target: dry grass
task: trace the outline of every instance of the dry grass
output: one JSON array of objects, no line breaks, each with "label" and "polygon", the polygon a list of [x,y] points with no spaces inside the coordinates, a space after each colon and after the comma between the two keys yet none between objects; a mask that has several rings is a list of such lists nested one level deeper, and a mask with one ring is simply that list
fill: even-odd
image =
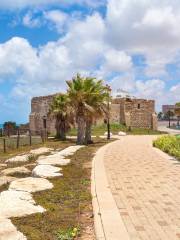
[{"label": "dry grass", "polygon": [[[44,143],[37,144],[32,146],[22,146],[18,149],[14,148],[15,149],[10,149],[8,152],[4,153],[1,150],[0,153],[0,163],[4,163],[8,158],[11,158],[17,155],[21,155],[29,153],[30,150],[35,149],[42,147],[46,147],[55,149],[55,150],[60,148],[62,149],[70,145],[74,145],[75,143],[76,142],[72,140],[72,141],[59,142],[58,140],[48,140],[48,142]],[[17,166],[23,165],[20,163],[18,163]],[[24,163],[22,164],[24,165]]]},{"label": "dry grass", "polygon": [[[26,235],[28,240],[57,240],[57,232],[60,230],[66,230],[72,227],[80,226],[81,232],[81,236],[77,239],[90,240],[94,240],[93,225],[93,215],[91,201],[90,183],[91,171],[91,162],[94,155],[98,148],[104,145],[107,142],[104,140],[98,140],[93,144],[78,150],[71,158],[71,164],[63,167],[63,177],[57,178],[50,180],[55,186],[52,190],[34,193],[33,196],[37,204],[39,204],[48,210],[42,214],[36,214],[21,218],[16,218],[12,219],[17,228]],[[55,142],[46,144],[51,148],[54,143],[58,149],[65,146],[72,145],[72,142]]]}]

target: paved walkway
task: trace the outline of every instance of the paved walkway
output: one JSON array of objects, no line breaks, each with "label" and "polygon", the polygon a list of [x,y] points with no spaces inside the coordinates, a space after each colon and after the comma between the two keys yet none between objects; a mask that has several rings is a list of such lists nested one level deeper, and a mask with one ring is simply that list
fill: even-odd
[{"label": "paved walkway", "polygon": [[163,132],[167,132],[168,134],[175,135],[180,134],[180,129],[171,129],[167,127],[169,123],[167,122],[169,121],[159,121],[158,124],[158,130]]},{"label": "paved walkway", "polygon": [[110,187],[124,224],[131,240],[175,240],[180,239],[180,164],[176,161],[152,147],[152,140],[156,137],[152,136],[126,136],[115,142],[106,150],[104,161]]}]

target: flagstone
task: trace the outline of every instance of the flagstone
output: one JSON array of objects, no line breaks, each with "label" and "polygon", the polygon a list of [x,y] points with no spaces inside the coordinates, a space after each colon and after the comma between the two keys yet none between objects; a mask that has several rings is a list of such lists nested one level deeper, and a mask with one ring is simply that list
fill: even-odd
[{"label": "flagstone", "polygon": [[29,160],[29,156],[30,158],[31,154],[25,154],[23,155],[19,155],[12,158],[6,160],[6,163],[21,162],[28,162]]},{"label": "flagstone", "polygon": [[3,176],[1,177],[0,178],[0,187],[13,181],[17,179],[15,177]]},{"label": "flagstone", "polygon": [[0,240],[26,240],[27,238],[20,232],[19,232],[9,219],[0,218]]},{"label": "flagstone", "polygon": [[40,213],[44,212],[45,210],[43,207],[36,205],[35,201],[33,199],[31,194],[27,192],[10,190],[8,190],[0,193],[0,218],[4,218],[19,217],[29,215],[29,214]]},{"label": "flagstone", "polygon": [[78,150],[84,146],[71,146],[64,149],[65,150],[60,151],[48,156],[40,156],[37,161],[39,163],[37,164],[44,165],[58,165],[63,166],[69,164],[71,160],[69,159],[65,159],[66,156],[70,156],[72,155]]},{"label": "flagstone", "polygon": [[59,156],[55,155],[54,157],[41,159],[37,161],[39,165],[58,165],[63,166],[67,165],[72,161],[69,159],[60,158]]},{"label": "flagstone", "polygon": [[7,167],[7,164],[0,164],[0,169],[3,168]]},{"label": "flagstone", "polygon": [[83,147],[85,146],[78,146],[74,145],[76,146],[71,146],[66,148],[58,153],[58,155],[62,156],[66,157],[64,156],[68,156],[72,155],[78,150]]},{"label": "flagstone", "polygon": [[29,174],[32,172],[26,168],[23,166],[24,167],[9,168],[5,169],[2,171],[0,172],[4,175],[8,175],[21,173],[19,174]]},{"label": "flagstone", "polygon": [[[107,136],[108,134],[108,132],[106,132],[105,131],[104,136]],[[112,133],[112,132],[110,132],[110,136],[114,135]]]},{"label": "flagstone", "polygon": [[117,134],[120,136],[125,136],[128,135],[124,132],[121,131]]},{"label": "flagstone", "polygon": [[26,178],[18,179],[12,182],[11,183],[9,187],[10,190],[15,190],[20,191],[31,192],[29,193],[34,192],[41,191],[51,189],[53,188],[53,184],[48,181],[47,179],[39,178],[27,177],[29,178]]},{"label": "flagstone", "polygon": [[30,153],[33,154],[39,155],[40,154],[48,153],[54,150],[55,149],[45,147],[41,147],[41,148],[31,150]]},{"label": "flagstone", "polygon": [[63,174],[58,172],[63,169],[60,169],[62,168],[52,166],[50,165],[39,165],[35,167],[32,173],[32,175],[36,177],[49,178],[61,176],[63,176]]}]

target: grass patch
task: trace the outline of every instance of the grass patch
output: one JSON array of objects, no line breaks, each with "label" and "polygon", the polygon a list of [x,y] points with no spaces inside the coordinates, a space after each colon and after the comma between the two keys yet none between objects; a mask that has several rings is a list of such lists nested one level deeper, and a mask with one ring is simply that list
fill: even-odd
[{"label": "grass patch", "polygon": [[[112,133],[116,135],[121,131],[125,132],[130,135],[153,135],[164,134],[163,132],[157,131],[150,129],[136,128],[132,128],[131,131],[124,125],[115,123],[113,123],[110,125],[111,131]],[[105,132],[107,132],[107,126],[106,124],[102,124],[102,125],[93,126],[92,129],[92,135],[99,136],[104,135]],[[69,131],[68,135],[72,136],[76,136],[77,134],[77,129],[74,128]]]},{"label": "grass patch", "polygon": [[18,178],[24,178],[32,176],[31,175],[31,173],[26,173],[16,172],[14,173],[8,174],[8,176]]},{"label": "grass patch", "polygon": [[130,135],[157,135],[166,134],[163,132],[150,129],[136,128],[134,128],[130,131],[127,130],[127,133]]},{"label": "grass patch", "polygon": [[75,153],[71,158],[71,163],[68,165],[63,167],[63,177],[55,178],[49,181],[51,181],[55,187],[51,190],[34,193],[33,197],[36,203],[44,207],[47,211],[42,214],[34,214],[26,217],[20,218],[13,218],[12,221],[18,228],[22,232],[26,235],[28,240],[37,240],[41,239],[46,240],[56,240],[63,239],[59,236],[66,233],[70,230],[68,229],[73,229],[78,226],[81,230],[81,235],[86,227],[93,224],[92,212],[91,197],[90,184],[91,172],[91,168],[83,167],[89,164],[98,148],[104,145],[107,141],[101,140],[89,146],[82,148]]},{"label": "grass patch", "polygon": [[153,142],[154,147],[156,147],[169,154],[175,157],[179,160],[180,160],[180,138],[176,136],[172,136],[168,135],[169,136],[163,136],[159,138]]}]

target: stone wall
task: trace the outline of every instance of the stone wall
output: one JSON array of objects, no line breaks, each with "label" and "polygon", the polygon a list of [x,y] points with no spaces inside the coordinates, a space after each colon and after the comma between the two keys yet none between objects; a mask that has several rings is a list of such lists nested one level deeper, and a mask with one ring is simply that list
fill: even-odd
[{"label": "stone wall", "polygon": [[130,123],[131,127],[138,128],[146,128],[151,129],[152,127],[152,114],[154,114],[154,101],[141,99],[135,99],[131,100],[126,100],[125,103],[125,112],[129,112],[130,114]]},{"label": "stone wall", "polygon": [[112,103],[110,106],[110,122],[116,123],[120,123],[120,104],[116,104]]},{"label": "stone wall", "polygon": [[46,118],[47,131],[50,133],[54,133],[56,132],[55,127],[55,119],[51,116],[49,114],[50,106],[55,95],[48,95],[50,96],[37,97],[33,98],[31,102],[31,113],[29,117],[30,127],[30,129],[34,134],[37,133],[41,132],[44,128],[44,120],[42,119]]},{"label": "stone wall", "polygon": [[[157,129],[157,124],[156,122],[157,118],[155,112],[155,102],[154,100],[136,99],[121,98],[117,98],[112,100],[112,104],[113,108],[111,110],[111,117],[113,121],[114,122],[118,122],[134,128],[142,128],[153,129]],[[116,108],[113,106],[116,105]],[[119,119],[118,121],[118,117],[119,115]],[[115,119],[116,121],[113,120]]]},{"label": "stone wall", "polygon": [[[155,103],[153,100],[122,98],[115,98],[110,105],[110,123],[117,123],[126,124],[128,127],[137,128],[157,129],[157,117],[155,113]],[[56,133],[55,126],[55,119],[51,116],[48,115],[50,106],[55,95],[49,95],[51,96],[40,97],[36,97],[32,99],[31,105],[30,124],[30,128],[32,132],[37,132],[43,130],[44,127],[43,118],[47,118],[47,129],[49,133]],[[103,124],[106,117],[96,121],[97,124]]]}]

